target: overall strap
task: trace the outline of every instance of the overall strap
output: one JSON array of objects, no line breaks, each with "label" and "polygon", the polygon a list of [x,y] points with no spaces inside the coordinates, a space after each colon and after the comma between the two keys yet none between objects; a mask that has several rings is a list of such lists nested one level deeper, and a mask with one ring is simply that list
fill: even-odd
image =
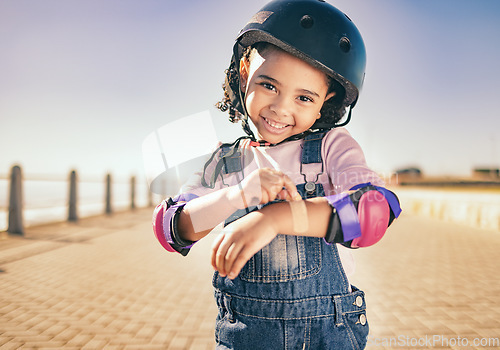
[{"label": "overall strap", "polygon": [[237,146],[231,145],[225,145],[221,147],[221,157],[224,165],[223,170],[225,174],[229,174],[242,171],[241,156],[241,152]]},{"label": "overall strap", "polygon": [[321,132],[312,133],[304,137],[304,141],[301,159],[300,171],[304,178],[304,183],[297,185],[297,189],[304,199],[308,198],[312,198],[325,195],[322,184],[317,183],[320,174],[322,174],[324,166],[321,153],[323,139],[326,134],[326,130]]},{"label": "overall strap", "polygon": [[304,164],[318,163],[322,163],[321,150],[322,142],[324,135],[325,137],[326,132],[318,132],[312,133],[304,137],[304,143],[302,152],[301,163]]},{"label": "overall strap", "polygon": [[[205,163],[201,180],[202,186],[213,189],[218,178],[223,171],[226,174],[237,172],[242,170],[241,161],[241,153],[239,149],[240,142],[249,137],[243,136],[231,143],[225,143],[219,146],[216,151],[214,151],[208,161]],[[209,182],[206,181],[207,170],[209,166],[214,160],[215,157],[218,153],[220,149],[220,159],[216,160],[216,164],[214,169],[210,175]]]}]

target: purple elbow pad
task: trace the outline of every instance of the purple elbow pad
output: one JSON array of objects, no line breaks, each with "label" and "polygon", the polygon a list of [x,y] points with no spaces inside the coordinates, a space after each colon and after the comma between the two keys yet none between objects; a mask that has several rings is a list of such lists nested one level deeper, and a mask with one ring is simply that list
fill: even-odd
[{"label": "purple elbow pad", "polygon": [[373,245],[379,241],[384,235],[389,225],[390,213],[389,205],[383,194],[377,191],[369,191],[362,195],[358,203],[358,214],[361,231],[361,236],[354,239],[351,244],[352,248],[361,247],[365,247]]},{"label": "purple elbow pad", "polygon": [[340,243],[351,248],[365,247],[370,246],[378,242],[383,236],[387,228],[391,223],[393,219],[398,217],[401,212],[398,199],[394,193],[382,187],[376,187],[368,183],[359,185],[354,187],[355,192],[351,193],[344,193],[326,197],[330,204],[334,209],[325,241],[328,243]]}]

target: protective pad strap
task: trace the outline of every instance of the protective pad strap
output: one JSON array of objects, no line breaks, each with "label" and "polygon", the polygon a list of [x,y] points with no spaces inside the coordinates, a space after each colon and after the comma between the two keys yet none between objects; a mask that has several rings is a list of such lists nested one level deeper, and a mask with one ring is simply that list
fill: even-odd
[{"label": "protective pad strap", "polygon": [[174,228],[171,224],[175,215],[176,214],[178,210],[182,210],[186,203],[182,203],[176,203],[176,204],[169,207],[168,208],[165,212],[163,218],[163,229],[165,237],[167,242],[171,245],[175,244],[173,236],[173,232],[172,232]]},{"label": "protective pad strap", "polygon": [[175,223],[177,215],[187,202],[197,197],[196,195],[190,194],[182,194],[172,199],[164,200],[161,204],[157,206],[153,215],[153,229],[156,237],[162,246],[168,251],[173,252],[177,252],[183,255],[187,255],[194,242],[189,241],[189,242],[182,240],[176,233],[176,225]]},{"label": "protective pad strap", "polygon": [[398,199],[396,195],[391,191],[383,187],[375,186],[375,187],[379,192],[383,194],[387,201],[396,219],[401,214],[402,210]]},{"label": "protective pad strap", "polygon": [[[379,186],[372,186],[374,187],[381,193],[383,194],[387,201],[395,218],[399,217],[402,211],[399,201],[396,195],[391,191],[383,187]],[[357,190],[367,186],[371,186],[373,185],[370,182],[364,183],[353,186],[350,190]]]},{"label": "protective pad strap", "polygon": [[361,236],[361,229],[359,221],[358,214],[356,208],[351,200],[351,199],[348,193],[344,194],[330,196],[324,197],[329,201],[330,205],[336,208],[337,213],[339,217],[345,242],[350,241],[356,238]]}]

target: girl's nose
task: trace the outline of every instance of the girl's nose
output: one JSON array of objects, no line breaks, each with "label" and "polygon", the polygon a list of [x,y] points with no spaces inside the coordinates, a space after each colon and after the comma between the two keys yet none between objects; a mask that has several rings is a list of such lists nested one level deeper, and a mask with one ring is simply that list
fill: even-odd
[{"label": "girl's nose", "polygon": [[279,117],[286,117],[290,115],[291,115],[291,109],[292,107],[289,100],[284,96],[282,95],[277,95],[271,103],[269,107],[271,111],[272,111]]}]

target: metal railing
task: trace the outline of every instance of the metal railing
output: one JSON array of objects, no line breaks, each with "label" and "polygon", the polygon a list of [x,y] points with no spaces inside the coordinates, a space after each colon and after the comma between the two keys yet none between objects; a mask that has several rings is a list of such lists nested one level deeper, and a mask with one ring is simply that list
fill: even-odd
[{"label": "metal railing", "polygon": [[[7,223],[7,232],[14,234],[25,235],[25,220],[24,215],[25,211],[24,204],[24,183],[27,181],[42,181],[47,182],[52,181],[67,182],[67,191],[65,204],[66,210],[66,220],[73,222],[78,221],[80,217],[79,211],[80,205],[79,186],[80,182],[76,170],[71,170],[67,180],[59,179],[52,177],[39,177],[24,179],[21,167],[16,165],[11,168],[10,176],[6,177],[9,182],[8,189],[9,198],[8,202]],[[102,214],[112,214],[115,210],[113,198],[113,187],[114,183],[112,175],[107,173],[104,180],[85,181],[95,183],[101,182],[105,186],[103,202],[104,206]],[[131,176],[127,184],[129,191],[128,202],[126,207],[131,210],[138,208],[137,185],[137,181],[135,176]],[[153,200],[151,192],[147,190],[147,197],[146,206],[152,206]]]}]

